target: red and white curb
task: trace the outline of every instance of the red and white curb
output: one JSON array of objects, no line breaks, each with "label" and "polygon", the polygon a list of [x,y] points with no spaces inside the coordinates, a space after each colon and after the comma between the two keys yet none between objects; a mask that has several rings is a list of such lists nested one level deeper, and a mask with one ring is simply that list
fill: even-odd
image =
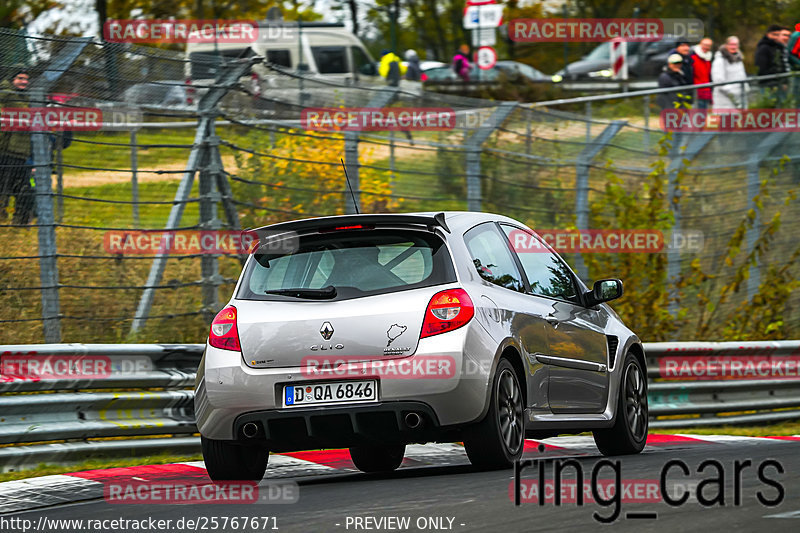
[{"label": "red and white curb", "polygon": [[[39,477],[0,483],[0,514],[4,514],[102,498],[105,484],[111,482],[139,481],[162,482],[174,480],[203,482],[208,481],[203,461],[183,463],[113,468]],[[357,472],[346,449],[296,452],[271,455],[265,480],[302,478],[324,475],[339,475]],[[731,446],[761,445],[767,442],[800,442],[800,436],[772,437],[745,437],[722,435],[672,435],[650,434],[644,453],[655,453],[680,450],[702,445]],[[443,444],[408,445],[401,469],[470,464],[464,449],[460,444]],[[537,440],[526,440],[525,453],[527,457],[600,456],[591,436],[566,436]]]}]

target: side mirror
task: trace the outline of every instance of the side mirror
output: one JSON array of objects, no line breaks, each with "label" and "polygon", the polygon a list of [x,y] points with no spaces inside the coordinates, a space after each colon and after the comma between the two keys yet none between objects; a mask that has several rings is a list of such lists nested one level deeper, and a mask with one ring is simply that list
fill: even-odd
[{"label": "side mirror", "polygon": [[599,304],[616,299],[622,296],[623,292],[623,284],[621,280],[617,279],[605,279],[603,280],[599,280],[594,283],[592,291],[586,293],[586,297],[589,307],[592,307]]},{"label": "side mirror", "polygon": [[361,74],[368,76],[377,76],[377,69],[374,63],[365,63],[358,69]]}]

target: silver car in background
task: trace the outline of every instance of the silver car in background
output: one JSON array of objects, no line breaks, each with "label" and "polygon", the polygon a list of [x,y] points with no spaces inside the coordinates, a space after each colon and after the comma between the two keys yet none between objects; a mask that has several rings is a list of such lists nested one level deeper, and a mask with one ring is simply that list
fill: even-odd
[{"label": "silver car in background", "polygon": [[[622,296],[621,280],[599,280],[590,291],[559,256],[528,227],[510,218],[486,213],[450,212],[324,217],[277,224],[256,230],[265,236],[250,254],[229,304],[214,319],[197,378],[195,408],[208,475],[215,480],[263,478],[270,452],[348,447],[355,467],[367,472],[391,471],[400,465],[407,443],[463,442],[470,461],[481,468],[507,468],[522,455],[525,437],[537,438],[592,430],[599,449],[608,456],[641,452],[648,434],[647,382],[643,344],[605,302]],[[515,244],[526,241],[528,253]]]}]

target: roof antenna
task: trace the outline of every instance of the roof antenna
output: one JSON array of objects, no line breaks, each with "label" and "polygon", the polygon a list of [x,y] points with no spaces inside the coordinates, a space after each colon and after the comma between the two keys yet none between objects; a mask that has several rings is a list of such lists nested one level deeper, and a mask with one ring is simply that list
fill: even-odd
[{"label": "roof antenna", "polygon": [[350,192],[356,214],[360,214],[360,213],[350,181],[347,172],[346,166],[342,158],[340,158],[341,163],[343,168],[346,179],[347,186]]}]

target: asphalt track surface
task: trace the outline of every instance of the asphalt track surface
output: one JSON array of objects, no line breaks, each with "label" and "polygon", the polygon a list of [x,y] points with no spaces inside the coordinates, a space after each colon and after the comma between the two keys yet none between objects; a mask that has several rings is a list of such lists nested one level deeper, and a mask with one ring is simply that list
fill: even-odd
[{"label": "asphalt track surface", "polygon": [[[611,516],[617,505],[550,503],[525,502],[515,507],[513,499],[513,471],[477,471],[462,457],[452,455],[433,464],[408,465],[389,475],[363,474],[347,469],[324,471],[284,471],[281,480],[298,483],[300,500],[292,504],[207,504],[171,505],[111,504],[101,498],[26,512],[2,514],[0,520],[6,520],[3,533],[23,531],[7,520],[18,517],[37,524],[40,516],[51,521],[61,519],[137,519],[172,520],[169,526],[154,529],[160,531],[275,531],[303,532],[370,531],[484,531],[513,532],[542,531],[590,531],[604,526],[592,515]],[[800,440],[725,439],[713,443],[673,442],[663,446],[648,446],[641,455],[618,457],[622,482],[652,480],[657,484],[663,467],[672,459],[683,462],[691,472],[688,476],[674,466],[667,476],[675,497],[687,490],[691,497],[680,506],[670,506],[662,501],[622,502],[612,527],[633,531],[796,531],[800,521]],[[539,461],[521,472],[523,478],[537,479],[539,462],[544,466],[545,481],[553,479],[552,464],[572,457],[582,465],[587,483],[602,457],[596,450],[552,447],[540,452],[535,443],[528,445],[525,457]],[[708,484],[703,493],[706,497],[723,496],[724,504],[703,505],[696,499],[697,483],[721,476],[725,477],[723,485]],[[222,517],[259,517],[259,525],[228,522],[227,527],[221,527]],[[736,464],[749,460],[753,464],[740,470],[740,502],[736,502]],[[208,519],[192,528],[174,525],[181,519]],[[698,473],[698,466],[710,460],[720,464],[721,472],[713,465]],[[69,527],[51,528],[45,531],[88,531]],[[613,470],[608,466],[599,478],[614,478]],[[762,474],[769,482],[759,479],[758,465],[765,465]],[[134,529],[111,528],[99,531],[130,531]],[[218,526],[214,528],[210,519],[217,518]],[[769,505],[759,502],[759,492]],[[272,483],[266,478],[260,486]]]}]

